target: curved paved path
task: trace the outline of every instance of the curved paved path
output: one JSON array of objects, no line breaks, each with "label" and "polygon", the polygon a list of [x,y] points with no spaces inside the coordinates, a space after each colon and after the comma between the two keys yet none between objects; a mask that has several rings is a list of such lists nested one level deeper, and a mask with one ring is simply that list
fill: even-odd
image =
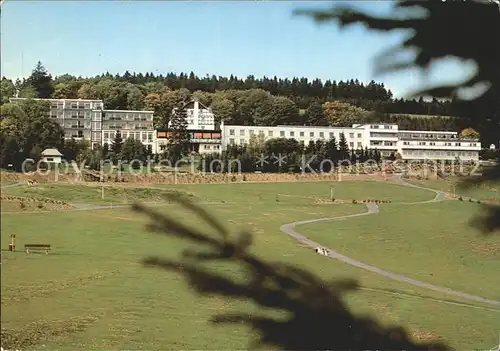
[{"label": "curved paved path", "polygon": [[[485,298],[457,291],[447,288],[419,281],[400,274],[393,273],[345,256],[328,248],[328,257],[336,259],[348,264],[386,277],[397,281],[406,283],[423,288],[455,296],[469,300],[496,306],[500,306],[500,301]],[[328,218],[324,218],[301,221],[285,224],[280,227],[281,231],[293,237],[299,241],[313,248],[318,247],[325,247],[311,240],[297,232],[294,228],[300,225],[329,221],[345,220],[349,218],[378,214],[379,210],[376,204],[370,203],[365,206],[367,206],[367,212],[357,214]],[[437,196],[432,200],[422,202],[420,203],[443,201],[445,194],[437,190],[422,187],[407,183],[400,177],[396,177],[396,181],[405,185],[435,192]]]}]

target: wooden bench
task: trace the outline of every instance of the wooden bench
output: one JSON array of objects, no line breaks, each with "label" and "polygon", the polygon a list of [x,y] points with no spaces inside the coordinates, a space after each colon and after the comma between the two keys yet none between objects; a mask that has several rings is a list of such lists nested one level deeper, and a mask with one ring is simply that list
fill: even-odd
[{"label": "wooden bench", "polygon": [[48,251],[51,250],[51,245],[45,244],[26,244],[24,245],[26,253],[30,253],[30,251],[43,250],[45,251],[45,254],[48,254]]}]

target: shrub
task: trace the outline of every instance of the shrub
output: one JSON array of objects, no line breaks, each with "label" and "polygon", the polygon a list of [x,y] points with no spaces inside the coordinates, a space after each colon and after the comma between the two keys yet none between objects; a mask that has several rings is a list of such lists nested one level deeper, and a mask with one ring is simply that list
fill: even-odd
[{"label": "shrub", "polygon": [[334,202],[335,202],[335,198],[331,198],[331,201]]},{"label": "shrub", "polygon": [[353,204],[356,204],[357,202],[354,198],[352,201]]},{"label": "shrub", "polygon": [[458,199],[459,201],[463,201],[463,199],[461,195]]},{"label": "shrub", "polygon": [[234,175],[232,175],[231,180],[231,182],[235,182],[236,180],[236,176]]},{"label": "shrub", "polygon": [[244,174],[242,180],[245,181],[247,180],[245,175]]},{"label": "shrub", "polygon": [[26,207],[25,203],[24,202],[20,202],[20,207],[21,209],[25,209]]},{"label": "shrub", "polygon": [[44,208],[44,204],[40,202],[40,204],[39,202],[37,206],[39,209],[43,209]]},{"label": "shrub", "polygon": [[473,202],[474,201],[470,198],[469,197],[469,202]]}]

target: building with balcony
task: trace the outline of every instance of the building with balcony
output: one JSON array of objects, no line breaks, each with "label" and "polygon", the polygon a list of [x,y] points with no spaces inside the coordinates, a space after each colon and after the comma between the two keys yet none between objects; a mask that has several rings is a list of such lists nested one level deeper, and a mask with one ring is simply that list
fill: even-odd
[{"label": "building with balcony", "polygon": [[228,145],[244,145],[249,143],[252,136],[265,140],[273,138],[293,138],[307,146],[312,141],[322,140],[326,141],[334,137],[338,143],[343,133],[350,150],[366,149],[377,150],[385,157],[399,153],[403,160],[452,160],[475,161],[479,159],[479,153],[481,146],[479,139],[461,139],[456,132],[424,131],[400,131],[397,124],[373,124],[361,125],[357,124],[350,127],[341,128],[329,127],[301,126],[277,126],[273,127],[263,126],[245,126],[227,125],[222,127],[222,150],[226,149]]},{"label": "building with balcony", "polygon": [[141,141],[144,145],[150,145],[154,148],[154,141],[155,131],[153,127],[153,111],[114,110],[102,110],[102,144],[106,143],[111,144],[117,131],[120,131],[123,140],[131,138]]},{"label": "building with balcony", "polygon": [[[123,139],[130,137],[140,140],[145,144],[154,144],[153,112],[149,111],[113,110],[105,110],[103,100],[74,99],[36,99],[34,100],[48,101],[50,104],[49,116],[54,119],[64,128],[65,138],[85,139],[90,141],[93,147],[98,144],[110,143],[114,138],[117,131],[120,130]],[[10,101],[16,103],[26,99],[23,98],[11,98]]]},{"label": "building with balcony", "polygon": [[474,161],[479,160],[479,152],[481,148],[481,144],[479,139],[469,138],[460,138],[456,132],[430,131],[411,131],[403,130],[399,132],[398,151],[404,160],[419,160],[423,159],[432,160],[454,160],[458,159],[466,161]]}]

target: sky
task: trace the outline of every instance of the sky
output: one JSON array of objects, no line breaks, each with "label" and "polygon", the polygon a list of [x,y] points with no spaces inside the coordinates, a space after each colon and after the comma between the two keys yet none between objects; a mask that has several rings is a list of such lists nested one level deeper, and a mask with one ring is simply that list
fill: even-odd
[{"label": "sky", "polygon": [[[374,74],[373,57],[404,39],[405,33],[382,34],[370,33],[359,26],[340,31],[333,23],[317,24],[311,18],[293,15],[293,10],[306,8],[318,9],[331,7],[332,2],[320,1],[299,2],[250,0],[245,1],[43,1],[7,0],[2,3],[1,20],[1,75],[11,79],[28,76],[39,60],[54,77],[66,73],[78,76],[93,76],[107,71],[113,74],[126,72],[152,72],[156,74],[171,72],[193,72],[199,76],[214,75],[246,77],[251,74],[257,77],[267,76],[284,78],[301,77],[336,80],[357,79],[363,82],[375,81],[382,82],[398,97],[405,96],[426,82],[453,82],[467,76],[473,70],[473,66],[453,61],[435,65],[425,82],[421,73],[416,71],[380,76]],[[377,13],[386,13],[392,6],[391,1],[355,1],[356,6]],[[341,3],[348,6],[348,0]]]}]

